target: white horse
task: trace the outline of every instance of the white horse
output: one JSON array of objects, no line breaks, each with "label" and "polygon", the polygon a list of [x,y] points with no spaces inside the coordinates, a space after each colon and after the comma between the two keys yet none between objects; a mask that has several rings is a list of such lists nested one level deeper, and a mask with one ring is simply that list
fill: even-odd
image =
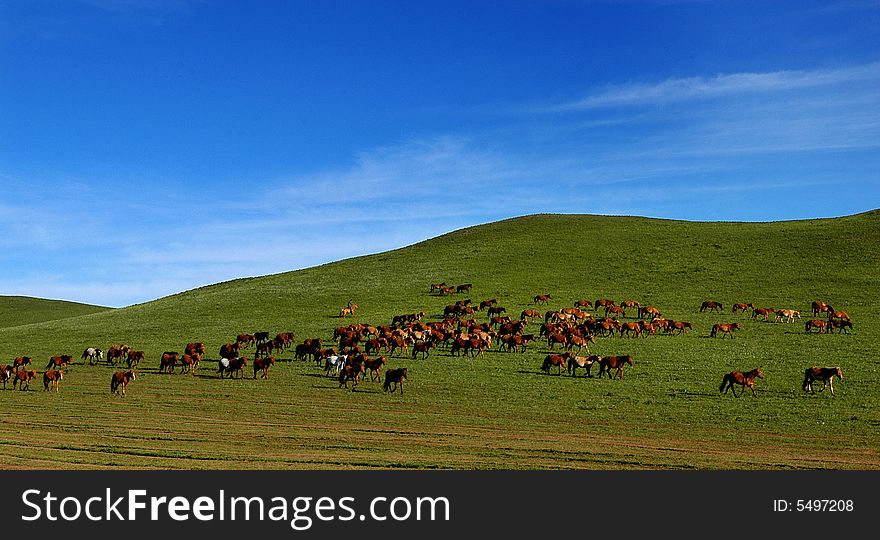
[{"label": "white horse", "polygon": [[345,363],[347,359],[347,355],[334,355],[326,357],[325,362],[325,373],[329,374],[332,369],[335,375],[338,375]]},{"label": "white horse", "polygon": [[103,352],[101,348],[88,347],[83,353],[81,358],[84,360],[88,357],[90,364],[94,365],[98,361],[103,359]]}]

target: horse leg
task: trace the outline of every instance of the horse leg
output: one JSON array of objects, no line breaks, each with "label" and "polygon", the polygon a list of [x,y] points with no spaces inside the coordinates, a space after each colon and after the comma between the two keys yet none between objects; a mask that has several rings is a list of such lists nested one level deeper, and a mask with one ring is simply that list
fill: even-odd
[{"label": "horse leg", "polygon": [[834,395],[833,384],[833,377],[829,379],[829,385],[831,392],[832,395]]}]

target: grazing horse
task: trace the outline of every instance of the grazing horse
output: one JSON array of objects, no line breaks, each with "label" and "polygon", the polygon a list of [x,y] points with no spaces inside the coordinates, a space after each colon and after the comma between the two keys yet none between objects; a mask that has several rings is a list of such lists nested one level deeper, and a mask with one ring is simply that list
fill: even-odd
[{"label": "grazing horse", "polygon": [[581,308],[588,308],[586,307],[592,308],[593,304],[590,300],[582,299],[580,300],[579,300],[574,303],[574,307]]},{"label": "grazing horse", "polygon": [[257,331],[259,332],[255,332],[254,336],[257,343],[260,343],[268,340],[270,336],[270,335],[268,331]]},{"label": "grazing horse", "polygon": [[29,390],[29,380],[36,378],[37,374],[36,370],[28,370],[22,369],[15,372],[15,378],[13,382],[13,390],[18,383],[19,390]]},{"label": "grazing horse", "polygon": [[173,373],[176,365],[179,359],[179,353],[175,352],[166,351],[162,355],[160,362],[159,373]]},{"label": "grazing horse", "polygon": [[833,312],[835,310],[831,306],[821,301],[813,301],[811,305],[812,313],[815,318],[821,313],[829,312]]},{"label": "grazing horse", "polygon": [[463,284],[456,287],[456,293],[458,293],[467,292],[471,290],[472,286],[473,285],[469,283],[467,284]]},{"label": "grazing horse", "polygon": [[14,371],[18,371],[19,369],[23,369],[25,365],[32,365],[31,358],[26,356],[21,356],[14,359],[12,364]]},{"label": "grazing horse", "polygon": [[72,364],[72,356],[68,355],[58,355],[50,357],[46,369],[54,368],[52,369],[58,369],[62,367],[68,366]]},{"label": "grazing horse", "polygon": [[[607,356],[599,358],[600,369],[598,377],[601,378],[604,373],[608,373],[609,378],[618,378],[622,380],[624,375],[624,368],[626,364],[633,365],[633,359],[631,355],[627,355],[625,356]],[[616,369],[616,373],[613,377],[610,369]]]},{"label": "grazing horse", "polygon": [[81,359],[85,361],[88,358],[90,364],[93,365],[98,361],[103,359],[103,352],[100,348],[88,347],[82,354]]},{"label": "grazing horse", "polygon": [[253,363],[254,375],[255,380],[259,371],[263,372],[261,378],[267,379],[268,377],[269,368],[275,364],[275,358],[273,355],[268,357],[255,359]]},{"label": "grazing horse", "polygon": [[700,310],[701,313],[708,310],[711,311],[719,310],[717,311],[723,311],[723,304],[719,302],[707,300],[702,303],[699,312]]},{"label": "grazing horse", "polygon": [[742,315],[748,312],[746,311],[755,307],[753,303],[738,303],[734,304],[732,313],[735,314],[739,311]]},{"label": "grazing horse", "polygon": [[545,372],[548,376],[550,374],[550,370],[554,365],[558,370],[558,374],[561,374],[561,370],[566,369],[566,359],[570,360],[574,356],[569,352],[562,354],[552,354],[546,356],[542,365],[541,370]]},{"label": "grazing horse", "polygon": [[812,328],[816,328],[820,333],[825,333],[828,326],[827,321],[819,319],[813,319],[805,322],[805,333],[811,333]]},{"label": "grazing horse", "polygon": [[831,320],[828,327],[832,332],[834,328],[838,328],[838,333],[843,332],[848,334],[847,328],[853,329],[853,323],[848,320]]},{"label": "grazing horse", "polygon": [[371,381],[380,380],[382,367],[386,365],[387,360],[385,356],[381,356],[375,359],[367,360],[365,364],[366,368],[369,370]]},{"label": "grazing horse", "polygon": [[60,382],[63,378],[63,372],[59,370],[47,370],[44,374],[44,387],[47,392],[51,384],[53,390],[56,392],[59,390],[59,386]]},{"label": "grazing horse", "polygon": [[829,320],[832,320],[836,319],[850,321],[850,317],[846,311],[835,311],[831,310],[827,312]]},{"label": "grazing horse", "polygon": [[568,364],[568,369],[571,376],[576,376],[576,372],[578,368],[583,368],[585,372],[584,377],[592,377],[590,373],[592,365],[596,362],[601,360],[601,356],[595,355],[585,357],[583,356],[574,356]]},{"label": "grazing horse", "polygon": [[760,367],[748,372],[742,372],[734,371],[724,375],[720,386],[719,391],[726,394],[728,390],[732,390],[735,397],[740,397],[735,392],[734,384],[738,384],[742,387],[741,390],[743,393],[746,387],[750,388],[754,397],[757,397],[754,382],[755,378],[764,379],[764,374]]},{"label": "grazing horse", "polygon": [[833,380],[835,376],[842,380],[843,376],[842,371],[840,367],[812,367],[806,369],[803,384],[803,390],[813,392],[812,383],[817,380],[823,381],[823,388],[819,392],[824,391],[826,386],[830,386],[831,394],[834,395]]},{"label": "grazing horse", "polygon": [[[383,386],[383,390],[393,393],[396,391],[399,385],[401,395],[403,392],[403,384],[407,378],[407,368],[396,368],[386,372],[386,377]],[[395,385],[393,389],[391,389],[391,384]]]},{"label": "grazing horse", "polygon": [[533,300],[535,304],[546,304],[552,299],[551,295],[547,294],[548,295],[540,294],[535,296]]},{"label": "grazing horse", "polygon": [[126,372],[119,371],[115,372],[111,378],[110,390],[112,394],[118,394],[121,388],[121,394],[124,398],[127,385],[132,381],[136,380],[136,372],[130,370]]},{"label": "grazing horse", "polygon": [[733,338],[733,330],[739,330],[741,327],[740,323],[724,324],[719,323],[714,325],[711,331],[711,337],[716,337],[719,332],[722,334],[722,340],[725,334]]}]

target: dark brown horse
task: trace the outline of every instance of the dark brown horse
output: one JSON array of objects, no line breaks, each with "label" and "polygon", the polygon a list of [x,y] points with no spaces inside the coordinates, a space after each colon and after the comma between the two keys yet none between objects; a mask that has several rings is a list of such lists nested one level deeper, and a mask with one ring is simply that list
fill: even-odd
[{"label": "dark brown horse", "polygon": [[750,388],[754,397],[758,397],[754,385],[754,381],[756,377],[762,379],[765,377],[760,367],[748,372],[742,372],[734,371],[724,375],[719,391],[726,394],[728,390],[732,390],[735,397],[740,397],[736,393],[734,386],[735,383],[741,386],[741,390],[743,393],[746,387]]},{"label": "dark brown horse", "polygon": [[[407,368],[396,368],[386,372],[386,377],[383,386],[384,391],[389,391],[393,394],[397,389],[399,385],[401,394],[403,394],[403,384],[407,379]],[[394,387],[390,388],[393,383]]]},{"label": "dark brown horse", "polygon": [[348,389],[348,381],[352,380],[352,386],[351,390],[354,391],[354,389],[359,382],[361,377],[365,375],[365,367],[364,363],[359,362],[355,363],[347,363],[342,369],[339,375],[339,387],[345,386]]},{"label": "dark brown horse", "polygon": [[247,357],[237,357],[232,359],[222,358],[219,362],[219,372],[221,380],[227,372],[230,378],[234,378],[236,372],[239,376],[239,378],[243,378],[243,370],[244,366],[248,365],[248,361]]},{"label": "dark brown horse", "polygon": [[138,366],[139,362],[145,358],[145,351],[139,351],[129,350],[127,357],[129,369],[132,369]]},{"label": "dark brown horse", "polygon": [[812,367],[806,369],[803,384],[803,390],[813,392],[812,383],[817,380],[823,381],[823,388],[819,392],[824,391],[826,386],[830,386],[831,394],[834,395],[833,380],[835,376],[842,380],[843,376],[842,371],[840,367]]},{"label": "dark brown horse", "polygon": [[702,303],[699,312],[709,311],[713,311],[717,310],[719,311],[723,311],[723,304],[719,302],[707,300]]},{"label": "dark brown horse", "polygon": [[4,390],[6,389],[6,385],[9,380],[13,378],[15,371],[14,367],[10,365],[4,364],[0,364],[0,380],[3,384]]},{"label": "dark brown horse", "polygon": [[111,378],[110,390],[112,394],[118,394],[121,389],[121,394],[124,398],[127,385],[132,381],[136,380],[136,372],[130,370],[126,372],[119,371],[115,372]]},{"label": "dark brown horse", "polygon": [[[631,366],[633,365],[633,358],[629,355],[624,356],[607,356],[599,358],[600,370],[598,376],[600,379],[604,373],[608,373],[609,378],[616,378],[623,379],[625,365],[627,364]],[[615,375],[612,377],[611,370],[616,369]]]}]

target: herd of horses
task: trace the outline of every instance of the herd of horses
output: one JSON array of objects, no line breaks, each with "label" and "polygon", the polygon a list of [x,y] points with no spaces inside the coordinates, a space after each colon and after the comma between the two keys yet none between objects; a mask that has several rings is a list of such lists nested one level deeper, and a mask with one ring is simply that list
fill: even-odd
[{"label": "herd of horses", "polygon": [[[379,381],[389,358],[397,354],[427,360],[433,351],[446,349],[449,355],[476,358],[495,347],[500,351],[525,353],[530,344],[545,342],[550,352],[544,358],[539,371],[549,375],[554,368],[559,376],[565,370],[574,378],[580,368],[590,378],[593,365],[599,365],[599,377],[623,380],[625,366],[634,366],[632,355],[592,355],[589,348],[597,339],[614,336],[645,337],[661,334],[680,335],[694,328],[693,323],[665,318],[659,308],[630,300],[620,302],[607,298],[577,300],[572,307],[541,312],[534,308],[523,309],[518,319],[507,315],[507,310],[493,297],[473,305],[469,298],[446,306],[439,320],[425,321],[425,311],[394,315],[389,326],[355,323],[335,328],[329,341],[316,337],[297,342],[294,332],[280,332],[273,339],[269,332],[242,333],[219,348],[218,378],[244,378],[244,371],[249,365],[253,370],[253,378],[267,379],[278,355],[293,347],[294,359],[311,360],[328,375],[337,379],[341,388],[354,388],[369,375],[370,382]],[[108,366],[127,361],[128,371],[116,371],[111,378],[111,393],[125,395],[126,386],[136,379],[138,366],[145,359],[145,352],[123,344],[113,344],[106,351],[96,347],[86,347],[81,356],[82,361],[94,365],[105,359]],[[180,373],[195,374],[207,349],[204,342],[189,342],[182,352],[166,351],[160,356],[158,372],[172,374],[180,366]],[[852,328],[851,316],[817,300],[811,305],[813,318],[806,321],[805,330],[831,334],[834,328],[844,332]],[[28,390],[30,381],[39,375],[29,368],[31,358],[16,357],[11,364],[0,364],[0,378],[5,389],[9,381],[21,390]],[[756,307],[751,303],[735,303],[731,314],[750,314],[753,320],[791,322],[802,317],[797,310]],[[746,372],[733,371],[723,376],[720,392],[726,393],[739,385],[744,393],[746,387],[756,396],[755,379],[764,379],[764,373],[759,368]],[[45,389],[58,391],[66,367],[73,363],[71,355],[51,356],[43,374]],[[832,377],[843,378],[842,369],[811,367],[806,372],[802,389],[812,392],[812,382],[821,381],[833,391]],[[408,374],[406,367],[385,370],[384,390],[393,392],[400,388],[401,394]],[[713,324],[710,337],[732,337],[743,326],[738,322]],[[470,292],[473,284],[448,286],[444,283],[431,284],[431,292],[438,291],[440,295]],[[700,305],[699,312],[725,312],[722,302],[707,300]],[[538,294],[531,299],[534,306],[547,305],[552,299],[551,294]],[[355,315],[358,305],[350,301],[340,312],[340,318]],[[537,333],[528,331],[529,324],[542,319]],[[485,311],[489,320],[478,322],[476,313]],[[241,353],[253,347],[253,360]],[[553,351],[558,345],[563,352]]]}]

